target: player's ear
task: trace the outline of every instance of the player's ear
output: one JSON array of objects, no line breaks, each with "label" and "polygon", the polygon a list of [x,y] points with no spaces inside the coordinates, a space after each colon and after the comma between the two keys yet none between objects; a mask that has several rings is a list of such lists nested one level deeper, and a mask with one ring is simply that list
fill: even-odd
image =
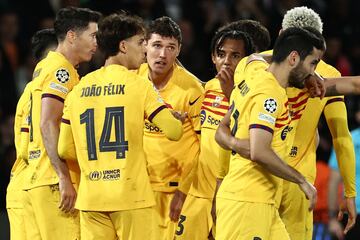
[{"label": "player's ear", "polygon": [[126,44],[127,46],[127,42],[125,40],[121,40],[123,41],[120,41],[119,46],[119,51],[122,53],[126,53],[127,48]]},{"label": "player's ear", "polygon": [[292,51],[288,56],[288,61],[291,67],[292,66],[297,66],[298,62],[300,62],[300,57],[297,51]]},{"label": "player's ear", "polygon": [[177,51],[176,57],[178,57],[181,50],[181,46],[183,45],[179,44]]},{"label": "player's ear", "polygon": [[71,44],[75,41],[77,36],[76,37],[76,32],[72,30],[68,30],[70,31],[67,31],[66,35],[66,39],[68,39],[68,40]]},{"label": "player's ear", "polygon": [[216,63],[215,59],[216,60],[215,54],[211,54],[211,57],[213,64],[217,64]]}]

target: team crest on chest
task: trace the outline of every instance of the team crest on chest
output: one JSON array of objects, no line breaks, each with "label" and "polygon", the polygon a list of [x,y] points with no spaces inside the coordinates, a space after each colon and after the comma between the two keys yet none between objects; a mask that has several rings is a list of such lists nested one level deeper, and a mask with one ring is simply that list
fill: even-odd
[{"label": "team crest on chest", "polygon": [[213,103],[212,104],[213,107],[219,107],[220,106],[223,99],[223,96],[216,96]]},{"label": "team crest on chest", "polygon": [[57,70],[55,76],[58,81],[62,83],[64,83],[68,82],[70,78],[70,74],[69,73],[66,69],[62,68]]},{"label": "team crest on chest", "polygon": [[272,98],[269,98],[265,100],[264,104],[264,108],[267,112],[272,113],[274,113],[277,109],[277,104],[276,100]]}]

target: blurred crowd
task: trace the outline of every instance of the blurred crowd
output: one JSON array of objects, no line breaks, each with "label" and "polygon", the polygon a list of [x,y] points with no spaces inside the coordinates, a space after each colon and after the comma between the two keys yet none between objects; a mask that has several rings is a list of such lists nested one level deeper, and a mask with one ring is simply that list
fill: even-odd
[{"label": "blurred crowd", "polygon": [[[270,32],[273,42],[281,27],[281,21],[285,12],[290,9],[297,6],[307,6],[319,13],[324,23],[324,34],[327,44],[327,49],[324,60],[338,69],[343,76],[354,75],[360,75],[360,26],[357,22],[357,13],[360,8],[360,1],[354,0],[195,0],[122,0],[118,1],[102,0],[39,0],[35,1],[19,0],[1,0],[0,5],[0,157],[2,162],[0,177],[0,208],[5,210],[5,195],[11,167],[15,158],[13,138],[13,126],[16,103],[26,84],[31,80],[35,62],[31,55],[30,47],[30,39],[34,32],[40,29],[52,27],[55,14],[62,6],[73,6],[88,7],[106,14],[124,9],[136,14],[148,21],[167,14],[180,25],[183,36],[183,41],[179,59],[186,68],[200,79],[205,82],[213,77],[215,72],[210,56],[210,41],[217,28],[231,21],[241,19],[252,19],[260,21]],[[321,140],[318,152],[318,159],[328,160],[332,143],[329,133],[322,121],[319,126]],[[358,96],[350,96],[345,98],[348,110],[349,128],[351,130],[359,126],[355,119],[355,113],[360,107]],[[80,76],[102,65],[103,61],[102,55],[98,52],[91,62],[80,66]]]}]

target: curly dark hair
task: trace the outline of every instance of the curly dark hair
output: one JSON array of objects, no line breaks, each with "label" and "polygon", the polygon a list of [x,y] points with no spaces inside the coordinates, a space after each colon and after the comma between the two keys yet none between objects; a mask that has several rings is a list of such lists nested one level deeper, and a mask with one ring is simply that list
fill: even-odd
[{"label": "curly dark hair", "polygon": [[230,23],[226,25],[219,29],[220,30],[226,29],[231,30],[235,30],[244,32],[248,34],[252,40],[255,46],[256,52],[260,52],[264,51],[268,49],[271,43],[271,40],[269,32],[260,22],[252,20],[239,20]]},{"label": "curly dark hair", "polygon": [[120,13],[112,14],[106,17],[100,21],[99,25],[99,29],[97,33],[97,43],[100,49],[104,54],[106,58],[116,55],[119,51],[119,43],[123,40],[127,39],[138,34],[145,33],[145,28],[143,20],[139,17],[125,12]]},{"label": "curly dark hair", "polygon": [[179,45],[182,43],[182,34],[179,25],[169,17],[165,16],[152,20],[148,27],[147,35],[147,39],[150,39],[152,33],[158,34],[164,37],[173,37],[178,41]]},{"label": "curly dark hair", "polygon": [[212,39],[211,44],[211,54],[213,55],[219,51],[223,44],[226,39],[243,40],[244,43],[245,53],[246,56],[251,54],[255,52],[255,47],[249,35],[244,32],[236,30],[230,30],[226,28],[222,28],[224,29],[217,31]]}]

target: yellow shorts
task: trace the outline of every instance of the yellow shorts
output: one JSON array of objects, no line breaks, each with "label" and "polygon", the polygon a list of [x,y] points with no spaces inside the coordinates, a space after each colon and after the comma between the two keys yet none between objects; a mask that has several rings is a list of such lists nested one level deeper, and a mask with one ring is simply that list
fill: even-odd
[{"label": "yellow shorts", "polygon": [[24,217],[24,210],[21,208],[8,208],[7,210],[10,226],[10,235],[11,239],[17,240],[20,239],[26,239],[25,227],[24,224],[25,224]]},{"label": "yellow shorts", "polygon": [[180,217],[175,234],[175,240],[189,240],[187,239],[195,240],[199,240],[208,239],[209,234],[213,226],[213,222],[211,214],[212,203],[212,199],[200,198],[189,194],[186,199]]},{"label": "yellow shorts", "polygon": [[305,194],[301,190],[298,185],[284,180],[283,187],[283,192],[281,201],[279,209],[279,214],[286,227],[287,230],[292,240],[297,240],[312,239],[313,225],[313,212],[308,210],[309,206],[309,200],[307,200]]},{"label": "yellow shorts", "polygon": [[174,195],[174,193],[159,192],[155,191],[154,192],[155,199],[156,203],[156,207],[155,205],[154,208],[156,212],[154,219],[154,225],[157,229],[159,234],[158,238],[152,240],[173,240],[174,238],[177,224],[176,222],[172,222],[169,217],[170,209],[170,204],[172,199]]},{"label": "yellow shorts", "polygon": [[274,205],[262,203],[242,202],[218,198],[217,199],[217,226],[216,239],[219,240],[290,240],[288,233],[287,233],[284,225],[280,218],[277,210]]},{"label": "yellow shorts", "polygon": [[151,222],[155,213],[152,207],[147,208],[109,212],[80,211],[81,233],[82,239],[91,240],[105,239],[109,240],[124,239],[134,240],[155,239],[157,238],[157,233]]},{"label": "yellow shorts", "polygon": [[25,225],[24,216],[24,209],[23,190],[14,188],[11,187],[12,183],[12,181],[11,180],[7,189],[6,200],[6,205],[10,226],[10,235],[11,239],[26,239],[25,228],[24,223]]},{"label": "yellow shorts", "polygon": [[25,224],[27,239],[35,240],[40,239],[44,240],[51,239],[73,240],[80,239],[80,232],[79,215],[78,211],[72,214],[68,214],[63,212],[59,209],[60,201],[59,185],[46,185],[48,186],[43,186],[24,191],[24,208]]}]

